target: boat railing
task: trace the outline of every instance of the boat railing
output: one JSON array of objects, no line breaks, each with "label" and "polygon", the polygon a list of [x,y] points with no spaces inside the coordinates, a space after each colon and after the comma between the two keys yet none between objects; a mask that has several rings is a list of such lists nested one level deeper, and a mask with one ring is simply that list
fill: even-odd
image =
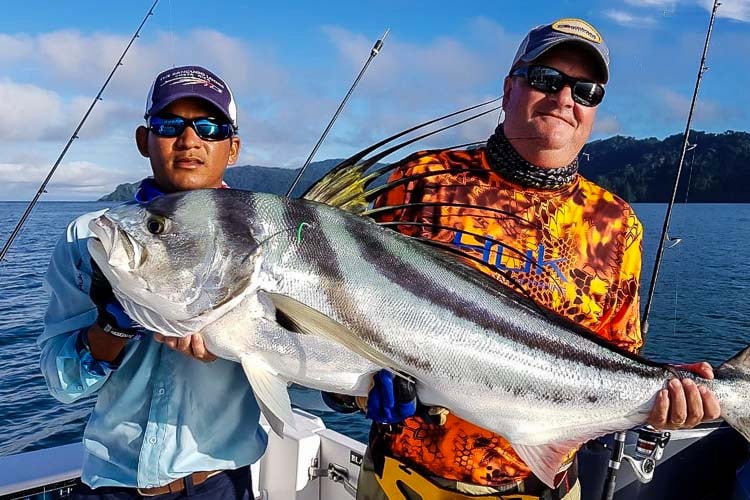
[{"label": "boat railing", "polygon": [[[285,427],[283,439],[273,433],[265,420],[261,418],[261,424],[269,434],[268,450],[260,460],[251,467],[255,500],[348,500],[353,499],[365,444],[328,429],[319,417],[295,408],[295,428]],[[77,443],[13,455],[0,458],[0,499],[18,499],[47,500],[67,498],[73,486],[79,481],[84,450],[82,443]]]}]

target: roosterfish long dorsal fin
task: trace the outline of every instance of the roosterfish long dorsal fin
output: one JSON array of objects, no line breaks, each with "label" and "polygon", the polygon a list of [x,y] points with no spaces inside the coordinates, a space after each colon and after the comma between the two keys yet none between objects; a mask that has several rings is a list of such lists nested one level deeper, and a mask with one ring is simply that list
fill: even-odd
[{"label": "roosterfish long dorsal fin", "polygon": [[[416,207],[431,206],[436,209],[445,207],[481,210],[495,218],[516,218],[523,224],[533,225],[512,213],[488,206],[472,205],[450,201],[430,203],[412,203],[396,206],[382,206],[371,207],[373,201],[382,197],[390,190],[424,178],[451,172],[449,168],[393,178],[368,190],[369,185],[420,157],[448,149],[455,150],[484,144],[484,141],[465,144],[439,150],[418,152],[392,163],[370,171],[380,160],[412,143],[490,113],[501,107],[495,106],[439,128],[395,145],[368,158],[367,156],[381,147],[409,133],[445,119],[497,102],[500,98],[496,98],[428,121],[395,134],[361,151],[342,161],[316,182],[300,198],[326,204],[357,215],[371,216]],[[507,272],[499,269],[495,266],[478,261],[474,256],[453,245],[425,238],[411,236],[414,240],[419,240],[429,245],[440,247],[446,255],[452,254],[454,258],[464,261],[471,260],[504,276],[509,284],[524,295],[529,295]],[[418,223],[407,222],[403,223],[378,221],[382,226],[398,226]],[[464,173],[486,174],[485,170],[481,168],[463,169]],[[525,259],[525,252],[508,247],[509,252],[516,253],[520,258]],[[493,240],[487,236],[464,231],[480,240]],[[537,262],[532,262],[531,266],[538,266]],[[438,228],[433,224],[433,230]]]},{"label": "roosterfish long dorsal fin", "polygon": [[[397,214],[406,209],[429,206],[437,210],[445,208],[459,209],[464,211],[473,210],[482,212],[481,218],[505,219],[512,218],[531,229],[537,225],[525,220],[516,214],[490,206],[469,204],[452,201],[445,201],[425,203],[408,203],[401,205],[379,205],[389,191],[414,181],[453,172],[450,168],[440,169],[400,176],[391,175],[387,182],[379,182],[368,190],[370,185],[387,175],[416,160],[420,157],[450,150],[457,150],[484,144],[485,141],[464,144],[448,148],[414,153],[396,162],[371,170],[380,160],[412,143],[497,110],[500,106],[490,108],[445,126],[397,144],[368,158],[369,154],[381,147],[411,132],[440,121],[496,102],[498,98],[434,119],[398,133],[375,144],[342,161],[313,185],[302,195],[303,199],[323,203],[357,215],[367,216]],[[505,270],[495,265],[482,261],[462,246],[414,235],[408,235],[413,239],[438,248],[444,256],[466,263],[470,261],[487,271],[503,276],[507,285],[531,300],[530,293]],[[444,229],[452,231],[456,228],[441,227],[434,222],[402,222],[397,215],[393,221],[376,221],[381,225],[394,228],[409,225],[427,227],[432,231]],[[498,244],[499,242],[486,235],[464,230],[465,234],[485,243]],[[504,245],[505,249],[524,261],[528,260],[525,251]],[[484,175],[488,172],[483,168],[463,168],[462,173]],[[540,263],[531,260],[530,266],[540,268]],[[546,310],[539,308],[547,315]]]},{"label": "roosterfish long dorsal fin", "polygon": [[[324,203],[352,213],[359,214],[366,210],[375,195],[365,190],[370,184],[380,177],[397,168],[404,160],[380,168],[368,174],[367,171],[385,157],[415,142],[461,124],[497,110],[500,106],[495,106],[453,123],[397,144],[385,150],[365,159],[366,156],[383,146],[405,135],[435,123],[472,110],[497,102],[500,97],[433,119],[410,128],[393,135],[359,152],[344,160],[314,184],[302,195],[303,199]],[[479,143],[472,143],[455,147],[464,147]]]}]

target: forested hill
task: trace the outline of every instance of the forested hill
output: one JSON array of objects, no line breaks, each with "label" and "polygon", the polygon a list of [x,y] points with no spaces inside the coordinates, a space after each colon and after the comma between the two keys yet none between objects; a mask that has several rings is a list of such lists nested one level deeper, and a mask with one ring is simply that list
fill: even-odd
[{"label": "forested hill", "polygon": [[[667,202],[671,195],[682,144],[682,133],[660,140],[655,138],[641,139],[617,136],[587,144],[580,159],[580,170],[583,175],[618,194],[629,202]],[[691,145],[686,153],[680,185],[678,189],[677,201],[685,201],[687,188],[687,202],[711,202],[746,203],[750,201],[750,133],[728,131],[720,134],[690,132]]]},{"label": "forested hill", "polygon": [[[224,179],[229,186],[240,189],[278,194],[285,194],[299,171],[299,169],[268,167],[246,165],[227,169]],[[342,160],[339,159],[331,159],[311,163],[295,189],[293,195],[300,195],[316,180],[321,177]],[[97,201],[128,201],[132,200],[139,182],[120,184],[114,192],[102,197]]]},{"label": "forested hill", "polygon": [[[678,134],[662,140],[654,138],[640,139],[618,136],[586,144],[580,159],[580,170],[583,175],[618,194],[629,202],[666,202],[671,195],[682,143],[682,135]],[[690,132],[691,146],[686,155],[677,201],[684,201],[689,180],[688,202],[709,202],[750,203],[750,133],[728,131],[720,134]],[[244,166],[227,169],[226,180],[231,187],[281,194],[285,193],[299,170],[293,169],[253,166]],[[299,195],[315,180],[319,178],[340,160],[331,159],[312,163],[294,194]],[[131,201],[137,184],[122,184],[114,192],[102,198],[103,201]]]}]

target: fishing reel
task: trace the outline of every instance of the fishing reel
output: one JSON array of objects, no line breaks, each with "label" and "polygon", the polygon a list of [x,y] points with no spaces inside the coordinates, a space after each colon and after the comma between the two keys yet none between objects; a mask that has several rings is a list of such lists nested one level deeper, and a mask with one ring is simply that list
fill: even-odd
[{"label": "fishing reel", "polygon": [[662,457],[665,448],[671,437],[671,432],[659,431],[650,426],[645,426],[634,429],[638,436],[633,456],[623,453],[622,459],[626,462],[631,465],[638,479],[641,483],[647,483],[652,480],[657,461]]}]

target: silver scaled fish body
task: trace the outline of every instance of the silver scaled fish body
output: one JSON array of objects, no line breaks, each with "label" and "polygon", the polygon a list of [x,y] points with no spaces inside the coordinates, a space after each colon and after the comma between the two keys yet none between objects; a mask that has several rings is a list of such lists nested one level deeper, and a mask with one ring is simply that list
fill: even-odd
[{"label": "silver scaled fish body", "polygon": [[[552,485],[565,457],[583,441],[645,422],[658,392],[675,376],[692,376],[612,348],[567,320],[549,317],[526,298],[450,255],[376,224],[371,220],[319,203],[235,190],[201,190],[163,196],[143,205],[126,205],[111,210],[90,224],[97,237],[88,246],[129,315],[149,329],[177,336],[201,331],[212,353],[242,363],[261,407],[275,428],[292,422],[286,385],[291,382],[318,389],[354,395],[366,395],[371,374],[383,366],[416,379],[419,399],[425,404],[442,406],[466,420],[504,436],[542,482]],[[722,404],[722,416],[749,440],[750,380],[748,354],[743,352],[717,369],[714,381],[697,380],[714,391]]]}]

